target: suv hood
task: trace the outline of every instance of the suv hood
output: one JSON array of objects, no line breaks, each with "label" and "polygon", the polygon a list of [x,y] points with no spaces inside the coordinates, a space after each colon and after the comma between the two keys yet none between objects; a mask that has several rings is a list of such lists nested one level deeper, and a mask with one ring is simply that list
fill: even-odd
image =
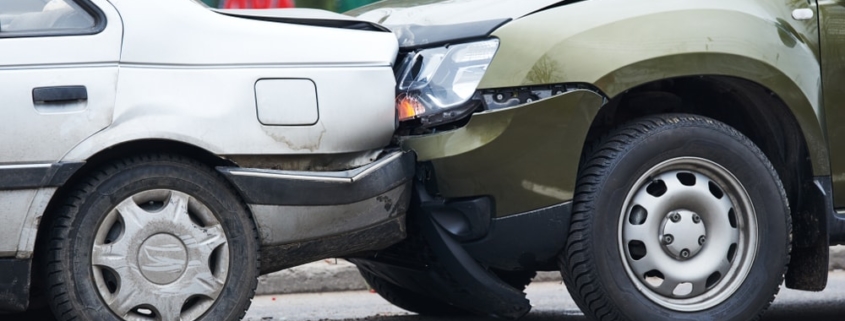
[{"label": "suv hood", "polygon": [[383,25],[395,33],[399,40],[400,47],[407,49],[432,46],[486,37],[496,29],[509,21],[567,2],[563,0],[511,0],[494,2],[487,0],[400,0],[396,1],[384,1],[345,13],[359,19]]},{"label": "suv hood", "polygon": [[348,29],[378,31],[389,31],[389,30],[375,23],[354,18],[350,16],[336,13],[324,10],[299,8],[295,9],[242,9],[214,10],[215,12],[234,17],[265,21],[269,21],[296,24],[327,27]]}]

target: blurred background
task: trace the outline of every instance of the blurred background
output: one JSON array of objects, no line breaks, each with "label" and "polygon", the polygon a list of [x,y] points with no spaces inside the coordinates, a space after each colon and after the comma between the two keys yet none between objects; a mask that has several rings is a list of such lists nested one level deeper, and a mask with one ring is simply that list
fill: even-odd
[{"label": "blurred background", "polygon": [[324,9],[337,12],[343,12],[378,1],[380,0],[201,0],[211,7],[228,9],[251,8],[257,9],[278,8],[289,8],[293,7],[306,8],[315,8]]}]

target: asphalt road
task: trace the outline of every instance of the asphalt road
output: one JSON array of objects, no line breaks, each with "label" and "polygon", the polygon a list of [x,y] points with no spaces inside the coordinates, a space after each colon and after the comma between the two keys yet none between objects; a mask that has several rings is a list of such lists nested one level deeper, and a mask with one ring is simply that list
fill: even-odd
[{"label": "asphalt road", "polygon": [[[477,317],[441,318],[421,317],[390,305],[376,294],[362,291],[304,294],[256,296],[245,319],[257,321],[318,321],[347,320],[382,321],[477,321],[489,319]],[[768,312],[763,316],[763,321],[798,321],[803,320],[826,321],[836,321],[845,320],[845,272],[838,271],[830,273],[830,281],[825,291],[816,293],[783,289]],[[527,296],[535,307],[522,321],[583,321],[587,320],[571,300],[568,293],[562,284],[551,282],[531,284],[527,290]],[[0,320],[9,321],[28,320],[43,321],[52,320],[45,311],[16,316],[0,315]]]},{"label": "asphalt road", "polygon": [[[421,317],[390,305],[376,294],[363,291],[343,292],[256,297],[245,319],[256,321],[318,321],[341,320],[391,321],[476,321],[489,319],[477,317],[443,318]],[[807,292],[782,289],[775,301],[763,318],[764,321],[799,321],[803,320],[826,321],[838,321],[845,320],[845,272],[837,271],[831,273],[827,289],[822,292]],[[534,309],[521,321],[586,321],[586,319],[571,299],[565,287],[558,283],[546,282],[531,284],[527,289],[527,296],[532,303]]]}]

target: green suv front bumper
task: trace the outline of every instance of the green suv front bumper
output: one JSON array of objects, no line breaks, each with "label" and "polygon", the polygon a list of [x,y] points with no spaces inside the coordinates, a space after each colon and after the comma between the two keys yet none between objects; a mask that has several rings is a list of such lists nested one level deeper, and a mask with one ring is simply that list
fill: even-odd
[{"label": "green suv front bumper", "polygon": [[582,148],[592,121],[605,99],[600,95],[589,90],[577,90],[532,103],[510,108],[474,114],[466,126],[456,130],[429,135],[404,137],[402,141],[402,148],[416,151],[419,162],[430,162],[433,174],[432,178],[438,194],[447,199],[483,196],[491,196],[495,202],[493,217],[499,218],[552,206],[572,199]]}]

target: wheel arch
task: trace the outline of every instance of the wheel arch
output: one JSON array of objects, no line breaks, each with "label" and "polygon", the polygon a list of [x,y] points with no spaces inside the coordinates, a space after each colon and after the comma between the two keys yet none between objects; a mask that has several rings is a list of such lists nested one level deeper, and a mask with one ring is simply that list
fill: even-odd
[{"label": "wheel arch", "polygon": [[[37,253],[45,246],[44,242],[47,238],[47,228],[53,218],[51,214],[57,206],[61,206],[63,200],[68,194],[70,190],[99,168],[108,163],[128,156],[149,153],[164,153],[180,155],[190,158],[212,167],[221,166],[235,166],[235,164],[212,153],[200,147],[179,141],[163,139],[143,139],[124,142],[101,150],[87,158],[84,165],[78,170],[54,193],[44,211],[39,214],[42,218],[28,221],[37,222],[35,239],[32,244],[25,240],[20,240],[19,250],[28,243],[32,247],[24,250],[32,253],[33,257],[37,257]],[[33,266],[34,273],[39,268],[37,260]],[[223,180],[227,185],[230,182]]]},{"label": "wheel arch", "polygon": [[[480,89],[489,89],[567,83],[589,83],[612,99],[632,89],[667,79],[704,76],[740,78],[755,83],[769,91],[788,109],[797,122],[805,139],[814,175],[830,175],[830,166],[823,124],[824,116],[821,104],[821,71],[819,65],[817,21],[797,21],[791,18],[791,9],[788,4],[773,4],[769,1],[714,1],[695,3],[660,1],[652,6],[643,6],[635,2],[619,0],[577,2],[535,13],[511,22],[493,32],[492,36],[500,38],[500,47],[479,85]],[[607,10],[609,4],[615,10]]]},{"label": "wheel arch", "polygon": [[[823,115],[819,101],[820,90],[817,86],[811,89],[803,88],[804,84],[794,82],[791,77],[778,69],[761,61],[742,56],[715,54],[682,54],[647,60],[623,67],[605,75],[595,82],[596,86],[613,101],[626,96],[631,92],[669,81],[682,81],[693,82],[698,78],[702,83],[721,84],[716,90],[726,90],[741,93],[744,102],[742,106],[753,109],[754,114],[769,121],[776,121],[772,115],[784,122],[784,131],[801,140],[805,148],[812,174],[816,176],[830,175],[829,154],[822,124]],[[625,75],[635,74],[643,70],[656,70],[663,71],[631,81],[617,81]],[[756,74],[744,74],[740,72],[728,70],[731,66],[750,66],[750,69],[766,71]],[[662,70],[665,65],[681,66],[685,61],[690,62],[681,70]],[[758,146],[763,147],[760,141],[752,139]],[[705,68],[695,68],[700,62]],[[603,106],[599,113],[605,110],[607,106]],[[767,152],[768,157],[773,157]]]},{"label": "wheel arch", "polygon": [[[787,277],[787,286],[791,288],[814,290],[823,289],[826,283],[827,255],[826,212],[820,209],[820,196],[814,182],[816,175],[812,158],[813,142],[807,139],[806,132],[795,112],[780,95],[758,83],[747,79],[725,76],[696,75],[651,81],[628,89],[614,96],[599,110],[592,122],[583,147],[584,152],[606,132],[631,120],[651,115],[669,113],[685,113],[705,116],[727,124],[741,132],[759,147],[772,163],[782,182],[786,191],[793,219],[793,252],[802,252],[793,255]],[[815,146],[822,149],[824,153],[828,152],[824,146]]]},{"label": "wheel arch", "polygon": [[61,201],[67,190],[79,183],[92,172],[98,168],[109,162],[123,158],[128,156],[149,153],[163,153],[181,155],[198,161],[211,167],[222,166],[236,166],[236,164],[213,153],[201,147],[180,141],[165,139],[142,139],[123,142],[103,149],[96,152],[85,160],[85,164],[70,177],[64,185],[59,188],[51,199],[46,211],[43,214],[42,221],[39,225],[39,235],[41,234],[41,226],[44,226],[43,221],[49,214],[50,208],[56,205],[56,203]]}]

